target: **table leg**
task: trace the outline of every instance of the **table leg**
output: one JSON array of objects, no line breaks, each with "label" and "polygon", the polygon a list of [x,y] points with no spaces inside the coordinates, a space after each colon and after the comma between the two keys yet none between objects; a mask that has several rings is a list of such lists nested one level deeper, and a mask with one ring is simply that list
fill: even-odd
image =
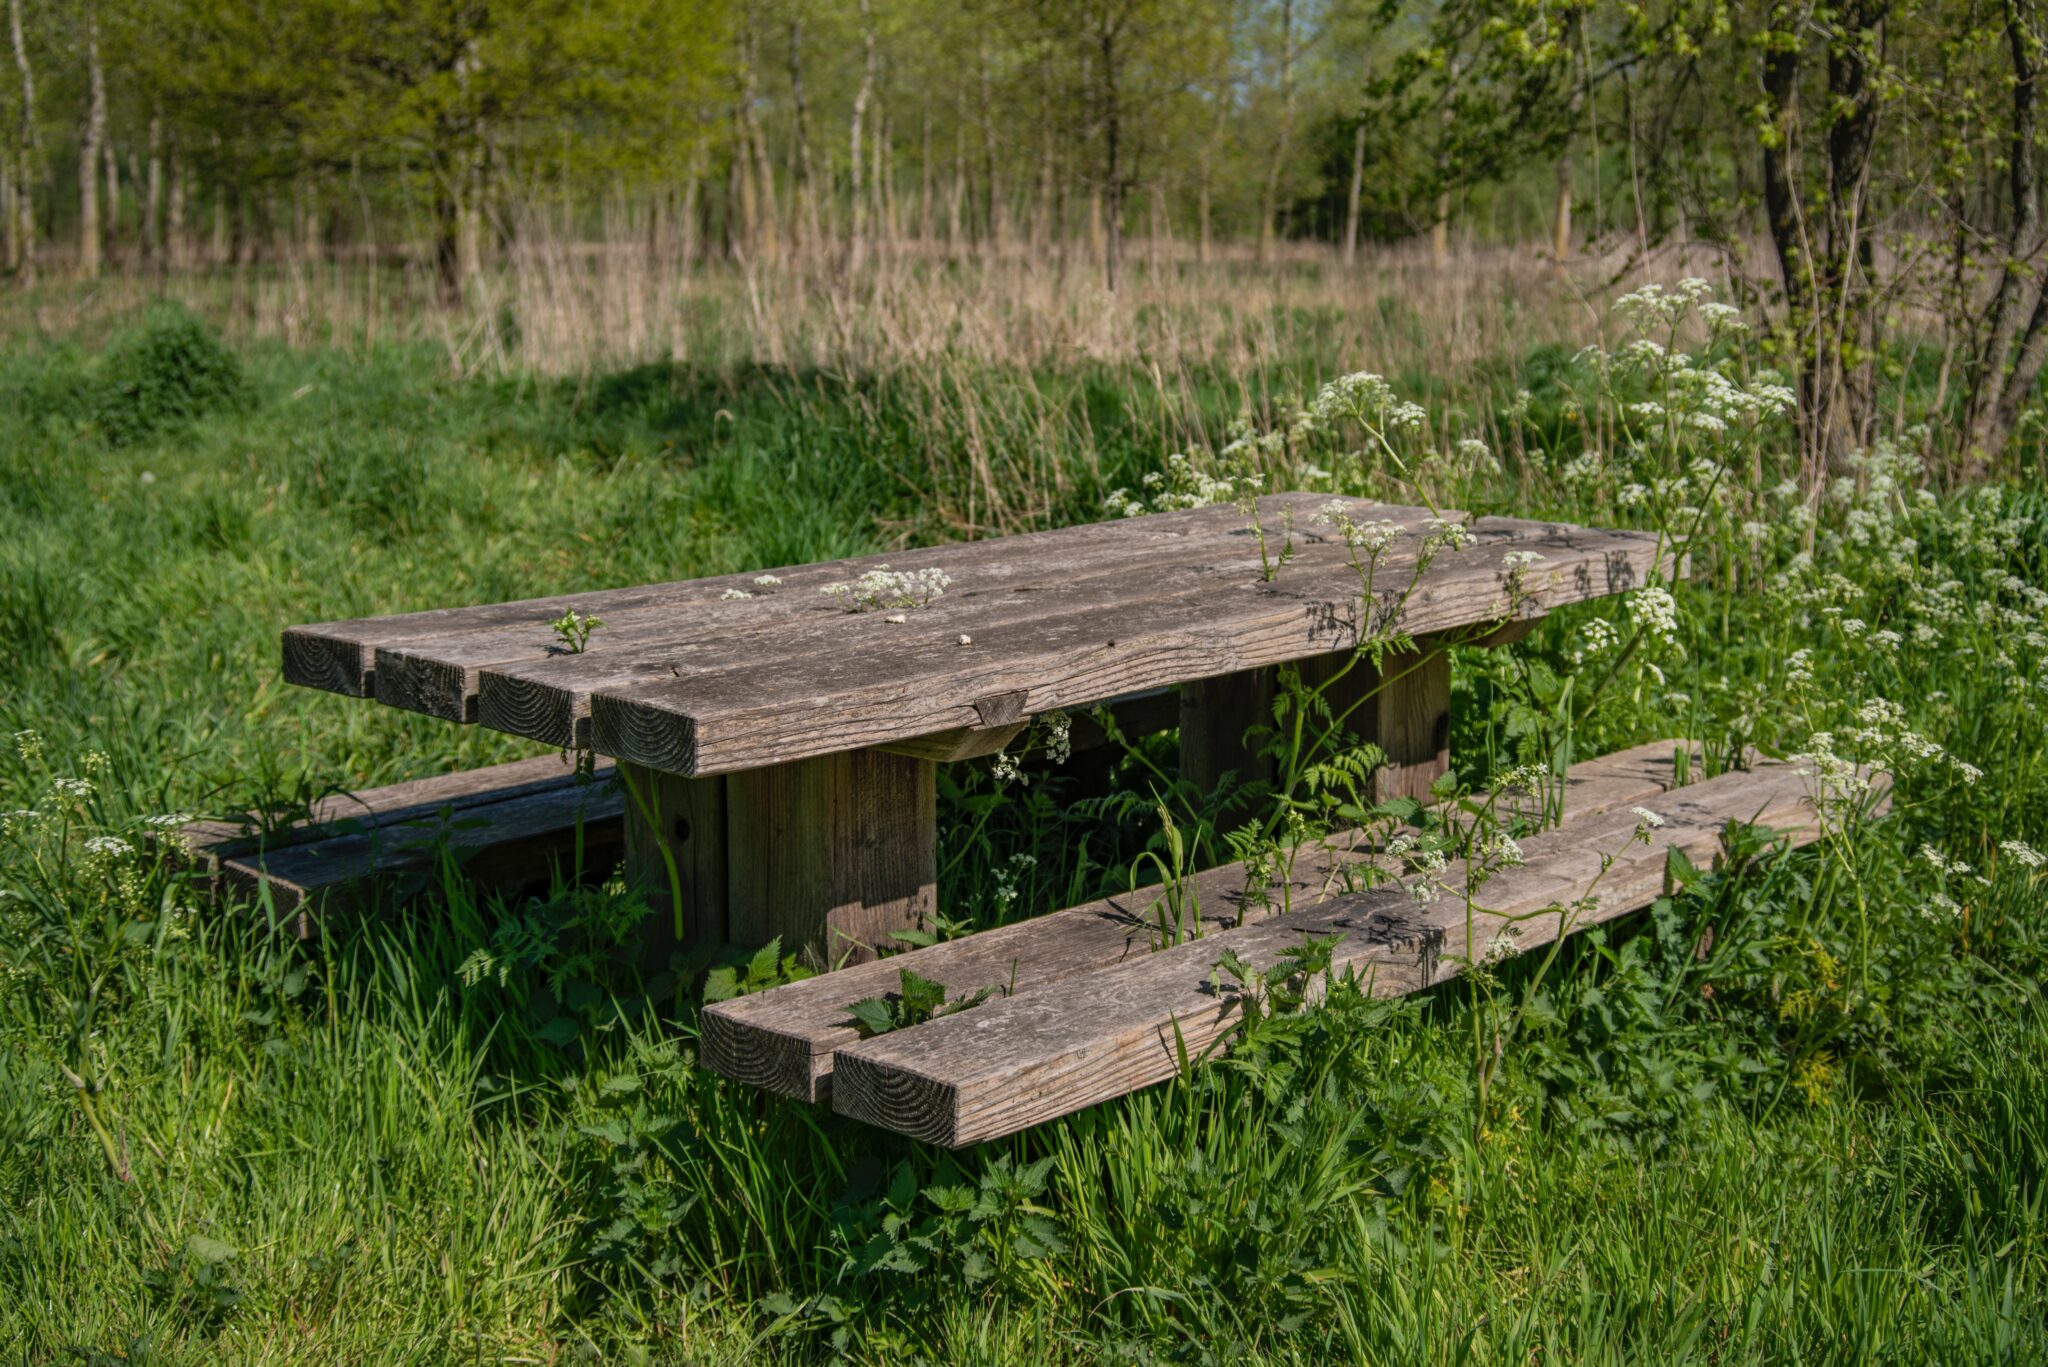
[{"label": "table leg", "polygon": [[1246,732],[1256,725],[1271,726],[1275,674],[1271,668],[1261,668],[1182,683],[1180,687],[1180,774],[1205,794],[1213,792],[1225,773],[1235,771],[1240,782],[1269,781],[1273,778],[1272,761],[1245,742]]},{"label": "table leg", "polygon": [[672,949],[722,945],[728,937],[726,779],[722,776],[687,778],[620,761],[618,771],[627,791],[625,822],[625,875],[629,884],[644,889],[654,912],[648,925],[645,960],[652,969],[664,968]]},{"label": "table leg", "polygon": [[829,755],[726,776],[729,933],[735,943],[754,946],[779,935],[786,949],[800,950],[820,967],[873,958],[875,947],[892,948],[889,932],[924,926],[936,911],[936,764],[929,760],[870,750]]},{"label": "table leg", "polygon": [[1304,685],[1321,688],[1334,714],[1349,713],[1345,728],[1356,741],[1376,743],[1387,755],[1387,764],[1375,775],[1375,799],[1407,797],[1428,801],[1434,781],[1449,771],[1450,691],[1449,651],[1427,637],[1418,641],[1419,651],[1386,655],[1384,666],[1385,683],[1367,659],[1345,669],[1352,657],[1347,653],[1313,658],[1300,665]]}]

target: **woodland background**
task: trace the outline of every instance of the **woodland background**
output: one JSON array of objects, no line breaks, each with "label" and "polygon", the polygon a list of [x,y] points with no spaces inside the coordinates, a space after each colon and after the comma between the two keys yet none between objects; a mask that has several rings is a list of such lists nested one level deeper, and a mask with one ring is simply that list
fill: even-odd
[{"label": "woodland background", "polygon": [[1799,379],[1802,442],[1817,469],[1870,442],[1914,364],[1930,368],[1941,422],[1925,441],[1963,473],[1978,473],[2013,440],[2048,348],[2037,147],[2042,24],[2036,0],[1855,0],[1842,4],[1769,0],[964,0],[682,0],[285,0],[253,6],[210,0],[7,0],[14,77],[0,94],[5,267],[14,279],[317,261],[399,264],[442,304],[491,303],[490,272],[545,256],[556,278],[637,264],[640,296],[714,262],[799,277],[799,292],[889,290],[906,270],[971,258],[1116,291],[1130,274],[1315,256],[1342,267],[1399,242],[1452,270],[1454,247],[1523,244],[1558,262],[1590,252],[1614,279],[1680,252],[1768,325],[1775,357]]}]

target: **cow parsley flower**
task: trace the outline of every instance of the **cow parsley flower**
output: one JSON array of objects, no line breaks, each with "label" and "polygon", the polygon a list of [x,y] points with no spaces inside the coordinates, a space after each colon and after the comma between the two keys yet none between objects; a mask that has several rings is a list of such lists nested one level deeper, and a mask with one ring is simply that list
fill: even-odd
[{"label": "cow parsley flower", "polygon": [[121,837],[110,835],[102,835],[89,838],[84,847],[89,854],[102,859],[111,860],[125,857],[133,853],[133,846]]},{"label": "cow parsley flower", "polygon": [[1626,600],[1631,619],[1640,631],[1669,643],[1677,640],[1677,609],[1675,599],[1668,589],[1661,586],[1653,585],[1634,591]]},{"label": "cow parsley flower", "polygon": [[2021,866],[2030,870],[2042,868],[2048,861],[2048,857],[2025,843],[2017,840],[2000,841],[1999,849]]},{"label": "cow parsley flower", "polygon": [[907,572],[893,571],[885,563],[867,571],[854,583],[835,583],[822,586],[821,593],[845,600],[848,611],[865,612],[883,608],[927,606],[953,582],[951,576],[935,566]]}]

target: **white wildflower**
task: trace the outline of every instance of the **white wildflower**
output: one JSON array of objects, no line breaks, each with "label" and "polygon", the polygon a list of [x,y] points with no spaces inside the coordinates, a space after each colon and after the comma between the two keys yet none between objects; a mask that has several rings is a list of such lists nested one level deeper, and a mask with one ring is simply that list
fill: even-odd
[{"label": "white wildflower", "polygon": [[753,595],[749,592],[735,587],[726,589],[721,596],[724,601],[752,599]]},{"label": "white wildflower", "polygon": [[2027,869],[2038,869],[2048,863],[2048,857],[2025,843],[2017,840],[2000,841],[1999,849],[2015,862]]},{"label": "white wildflower", "polygon": [[1639,630],[1669,643],[1677,640],[1677,609],[1675,600],[1669,590],[1661,586],[1653,585],[1635,591],[1628,596],[1627,603],[1631,619]]}]

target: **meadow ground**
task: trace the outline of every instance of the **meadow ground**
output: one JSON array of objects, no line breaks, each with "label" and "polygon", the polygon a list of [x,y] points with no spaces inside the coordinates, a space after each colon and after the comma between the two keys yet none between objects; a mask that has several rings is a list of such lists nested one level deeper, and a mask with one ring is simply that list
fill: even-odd
[{"label": "meadow ground", "polygon": [[[632,366],[604,346],[604,281],[550,313],[538,274],[461,323],[399,316],[355,284],[180,281],[193,313],[150,306],[139,287],[11,305],[0,397],[0,1143],[0,1357],[27,1362],[863,1361],[2038,1361],[2048,1356],[2048,884],[2037,849],[2048,846],[2048,513],[2037,453],[1966,487],[1919,458],[1938,398],[1904,355],[1897,429],[1873,456],[1802,486],[1787,419],[1756,348],[1681,294],[1614,299],[1495,271],[1428,286],[1406,268],[1338,288],[1310,265],[1256,288],[1229,274],[1134,287],[1116,304],[990,278],[907,277],[893,309],[717,283],[656,299],[614,350],[685,358]],[[1417,1001],[1374,1004],[1340,988],[1319,1011],[1272,1019],[1225,1063],[1009,1140],[951,1156],[723,1083],[692,1066],[693,1007],[653,1009],[609,953],[621,897],[598,886],[514,906],[478,897],[456,874],[402,920],[340,927],[310,949],[270,931],[263,906],[208,907],[148,853],[149,818],[274,803],[528,754],[509,738],[282,686],[276,636],[289,623],[732,571],[1097,517],[1114,489],[1170,500],[1180,450],[1197,469],[1400,499],[1416,480],[1458,507],[1660,527],[1689,546],[1698,573],[1664,613],[1639,598],[1561,612],[1515,650],[1459,656],[1455,747],[1463,783],[1671,734],[1895,770],[1895,812],[1807,851],[1685,881],[1643,918],[1581,937],[1551,966],[1511,960]],[[1112,798],[1066,801],[1059,767],[1027,755],[1024,781],[957,765],[942,792],[942,907],[965,925],[1025,916],[1125,884],[1169,812],[1214,851],[1260,808],[1175,789],[1168,736],[1123,759]],[[1426,417],[1360,382],[1305,418],[1288,405],[1365,366]]]}]

